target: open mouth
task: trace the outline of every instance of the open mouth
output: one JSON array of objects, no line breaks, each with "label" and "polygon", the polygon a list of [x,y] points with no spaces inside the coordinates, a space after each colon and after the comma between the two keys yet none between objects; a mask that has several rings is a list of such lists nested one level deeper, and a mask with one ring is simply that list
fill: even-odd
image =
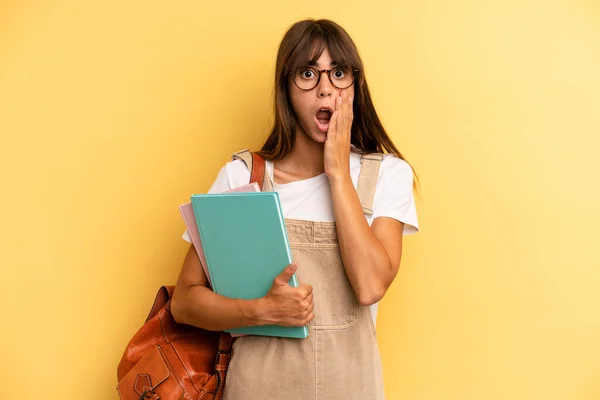
[{"label": "open mouth", "polygon": [[317,122],[318,127],[321,132],[327,132],[332,113],[328,108],[320,108],[315,117]]}]

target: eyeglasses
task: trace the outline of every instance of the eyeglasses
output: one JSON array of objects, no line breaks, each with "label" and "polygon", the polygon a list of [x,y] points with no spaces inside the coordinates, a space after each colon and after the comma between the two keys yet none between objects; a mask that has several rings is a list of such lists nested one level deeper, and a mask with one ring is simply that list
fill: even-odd
[{"label": "eyeglasses", "polygon": [[332,85],[338,89],[347,89],[354,83],[358,70],[342,66],[337,66],[328,70],[318,70],[317,68],[310,66],[304,66],[298,68],[294,73],[290,72],[290,75],[292,75],[294,84],[301,90],[305,91],[309,91],[315,88],[319,84],[322,73],[326,72]]}]

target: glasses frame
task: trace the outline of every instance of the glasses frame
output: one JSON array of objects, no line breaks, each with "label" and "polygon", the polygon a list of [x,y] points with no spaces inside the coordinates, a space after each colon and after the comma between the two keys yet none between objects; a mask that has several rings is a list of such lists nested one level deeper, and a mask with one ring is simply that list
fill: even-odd
[{"label": "glasses frame", "polygon": [[352,86],[356,81],[359,70],[357,69],[352,69],[352,71],[355,75],[353,80],[348,86],[344,87],[339,87],[332,81],[331,76],[331,71],[341,67],[339,66],[329,69],[319,70],[315,67],[308,65],[309,66],[300,67],[297,69],[304,68],[310,68],[318,72],[318,76],[316,84],[312,88],[308,89],[304,89],[298,86],[299,85],[295,82],[294,75],[296,71],[292,72],[289,72],[289,74],[292,78],[293,83],[299,90],[306,91],[310,91],[314,89],[319,85],[322,74],[326,72],[330,82],[335,88],[339,90],[343,90],[348,88]]}]

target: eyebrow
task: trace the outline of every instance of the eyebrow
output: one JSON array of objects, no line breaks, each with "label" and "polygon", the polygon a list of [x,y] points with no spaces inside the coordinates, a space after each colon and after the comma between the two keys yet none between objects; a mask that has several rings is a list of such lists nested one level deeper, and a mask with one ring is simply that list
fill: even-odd
[{"label": "eyebrow", "polygon": [[[319,64],[315,61],[310,61],[309,60],[308,65],[311,66],[317,67],[318,65]],[[336,66],[339,64],[334,60],[332,60],[330,64],[330,67]]]}]

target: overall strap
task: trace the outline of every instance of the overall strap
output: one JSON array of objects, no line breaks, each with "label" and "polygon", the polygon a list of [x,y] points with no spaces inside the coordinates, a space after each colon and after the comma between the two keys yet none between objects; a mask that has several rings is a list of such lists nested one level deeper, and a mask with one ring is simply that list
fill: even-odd
[{"label": "overall strap", "polygon": [[379,174],[380,165],[384,154],[378,153],[361,154],[361,167],[357,187],[357,193],[365,215],[371,216],[373,212],[372,206],[377,182]]},{"label": "overall strap", "polygon": [[248,150],[244,149],[233,154],[232,159],[235,160],[242,160],[246,165],[249,171],[251,172],[250,183],[255,182],[259,184],[261,191],[266,192],[273,191],[270,178],[266,172],[265,160],[259,155],[252,153]]},{"label": "overall strap", "polygon": [[[372,205],[381,162],[384,154],[378,153],[361,154],[361,168],[358,180],[357,189],[357,193],[363,209],[364,213],[369,216],[373,214]],[[251,172],[251,177],[250,182],[257,182],[263,191],[273,191],[271,181],[266,171],[262,157],[252,153],[249,150],[245,149],[233,154],[232,159],[234,160],[238,159],[244,161],[246,165]],[[262,185],[261,182],[261,175],[262,177]]]}]

